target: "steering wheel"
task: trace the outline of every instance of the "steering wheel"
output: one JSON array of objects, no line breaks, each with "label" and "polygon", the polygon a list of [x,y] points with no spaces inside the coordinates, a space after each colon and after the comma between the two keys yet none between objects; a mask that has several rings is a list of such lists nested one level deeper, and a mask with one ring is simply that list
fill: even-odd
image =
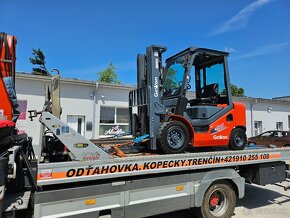
[{"label": "steering wheel", "polygon": [[[179,87],[182,87],[182,82],[184,81],[179,81],[178,83]],[[191,89],[191,86],[188,82],[187,87],[187,89]]]},{"label": "steering wheel", "polygon": [[180,93],[181,91],[182,85],[182,81],[178,81],[180,82],[176,83],[180,86],[179,87],[172,90],[171,91],[171,95],[175,95]]}]

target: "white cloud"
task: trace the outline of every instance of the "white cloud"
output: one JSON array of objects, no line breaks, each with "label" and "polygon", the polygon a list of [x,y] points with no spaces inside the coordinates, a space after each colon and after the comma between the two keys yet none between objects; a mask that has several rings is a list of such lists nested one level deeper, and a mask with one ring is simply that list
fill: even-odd
[{"label": "white cloud", "polygon": [[233,53],[238,51],[237,50],[233,48],[229,47],[225,47],[224,51],[229,53]]},{"label": "white cloud", "polygon": [[220,34],[226,32],[236,29],[240,29],[246,27],[249,18],[257,9],[270,2],[274,0],[257,0],[252,3],[248,5],[241,10],[235,15],[224,23],[218,28],[214,30],[211,34],[212,35]]},{"label": "white cloud", "polygon": [[238,56],[232,58],[233,60],[249,58],[259,56],[270,54],[273,54],[278,53],[282,51],[288,47],[289,45],[290,47],[290,42],[284,42],[282,43],[272,44],[260,47],[245,54]]}]

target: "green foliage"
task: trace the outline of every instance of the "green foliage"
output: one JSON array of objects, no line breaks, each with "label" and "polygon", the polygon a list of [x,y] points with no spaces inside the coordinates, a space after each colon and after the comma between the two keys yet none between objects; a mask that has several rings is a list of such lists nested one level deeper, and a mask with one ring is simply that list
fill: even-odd
[{"label": "green foliage", "polygon": [[178,82],[176,78],[175,79],[176,72],[177,74],[176,70],[175,70],[171,68],[169,68],[166,73],[166,75],[163,82],[163,85],[166,90],[172,90],[177,88],[178,86]]},{"label": "green foliage", "polygon": [[51,76],[51,75],[48,71],[46,67],[46,59],[44,54],[39,48],[37,49],[32,49],[33,51],[32,53],[34,57],[29,58],[31,64],[38,66],[33,68],[32,69],[32,74],[36,75]]},{"label": "green foliage", "polygon": [[[240,97],[244,97],[245,96],[244,91],[244,89],[233,84],[231,84],[231,88],[232,96]],[[221,94],[226,94],[226,92],[224,89]]]},{"label": "green foliage", "polygon": [[240,97],[244,97],[245,96],[244,93],[244,89],[233,84],[231,84],[232,97],[233,96]]},{"label": "green foliage", "polygon": [[97,73],[99,75],[98,80],[100,82],[114,84],[120,84],[122,83],[118,80],[117,79],[117,75],[115,66],[111,63],[110,63],[108,67],[104,70]]}]

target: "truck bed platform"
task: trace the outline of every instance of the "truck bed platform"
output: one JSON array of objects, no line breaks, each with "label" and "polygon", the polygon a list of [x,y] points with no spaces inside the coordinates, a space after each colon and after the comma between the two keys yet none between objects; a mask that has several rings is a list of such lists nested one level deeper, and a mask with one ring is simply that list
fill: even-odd
[{"label": "truck bed platform", "polygon": [[265,149],[248,149],[241,151],[233,151],[229,150],[223,151],[188,153],[165,155],[150,155],[119,158],[90,161],[78,161],[51,163],[40,163],[38,167],[37,184],[38,186],[42,186],[77,182],[95,180],[143,175],[146,174],[151,174],[177,172],[203,169],[216,168],[232,167],[245,165],[265,163],[290,160],[290,148],[267,148]]}]

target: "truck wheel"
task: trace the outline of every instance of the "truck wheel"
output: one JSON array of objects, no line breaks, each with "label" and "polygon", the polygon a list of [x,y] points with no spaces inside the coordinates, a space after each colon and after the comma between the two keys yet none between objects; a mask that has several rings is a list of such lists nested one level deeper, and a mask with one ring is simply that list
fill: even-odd
[{"label": "truck wheel", "polygon": [[204,196],[201,208],[197,208],[199,211],[199,215],[203,217],[212,218],[228,218],[232,217],[236,204],[236,196],[235,192],[232,187],[228,182],[224,181],[223,182],[215,183],[210,186],[206,192]]},{"label": "truck wheel", "polygon": [[159,148],[161,152],[170,154],[175,153],[179,153],[183,152],[186,148],[188,144],[189,137],[189,133],[187,128],[183,123],[176,121],[172,121],[170,122],[166,122],[162,124],[157,135],[157,140]]},{"label": "truck wheel", "polygon": [[247,144],[247,137],[244,130],[240,128],[236,128],[234,129],[233,129],[230,135],[229,144],[229,148],[232,150],[243,150]]}]

